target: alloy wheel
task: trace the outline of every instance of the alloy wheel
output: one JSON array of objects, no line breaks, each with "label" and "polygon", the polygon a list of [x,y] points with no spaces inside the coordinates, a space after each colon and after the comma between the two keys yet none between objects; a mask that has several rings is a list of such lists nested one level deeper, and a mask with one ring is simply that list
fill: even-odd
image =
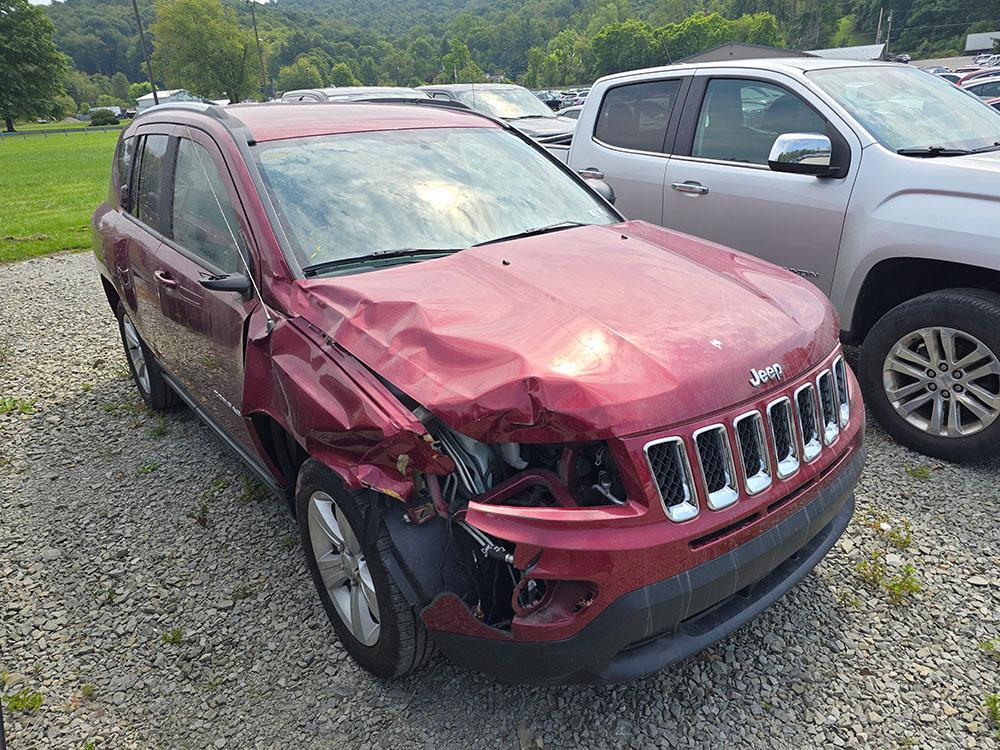
[{"label": "alloy wheel", "polygon": [[122,320],[122,324],[127,352],[140,387],[145,394],[150,393],[150,378],[144,353],[139,335],[131,320],[126,315]]},{"label": "alloy wheel", "polygon": [[938,437],[957,438],[970,436],[987,428],[1000,416],[1000,361],[995,353],[975,336],[954,328],[935,326],[918,329],[900,338],[890,349],[883,363],[883,386],[889,402],[900,416],[917,429]]},{"label": "alloy wheel", "polygon": [[318,491],[309,496],[308,520],[311,543],[320,575],[337,613],[356,639],[366,646],[373,646],[378,642],[380,631],[378,602],[373,578],[357,538],[343,512],[326,492]]}]

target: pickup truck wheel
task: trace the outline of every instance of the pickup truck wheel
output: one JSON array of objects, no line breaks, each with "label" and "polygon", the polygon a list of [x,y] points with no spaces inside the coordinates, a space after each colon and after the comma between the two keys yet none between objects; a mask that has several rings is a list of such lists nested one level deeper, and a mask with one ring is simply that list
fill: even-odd
[{"label": "pickup truck wheel", "polygon": [[405,599],[387,570],[385,560],[393,554],[388,532],[381,520],[373,520],[369,514],[380,513],[377,495],[372,491],[348,491],[333,471],[314,459],[308,459],[300,470],[296,491],[297,517],[308,567],[327,615],[346,650],[357,663],[378,677],[391,678],[407,674],[424,665],[432,653],[433,644],[417,614]]},{"label": "pickup truck wheel", "polygon": [[954,289],[926,294],[901,304],[882,317],[871,330],[862,348],[859,367],[865,399],[877,421],[899,442],[922,453],[949,461],[966,462],[997,455],[1000,443],[1000,294],[980,290]]},{"label": "pickup truck wheel", "polygon": [[119,303],[116,313],[129,371],[143,400],[150,409],[162,412],[179,404],[179,398],[176,393],[163,379],[161,370],[154,356],[140,336],[123,303]]}]

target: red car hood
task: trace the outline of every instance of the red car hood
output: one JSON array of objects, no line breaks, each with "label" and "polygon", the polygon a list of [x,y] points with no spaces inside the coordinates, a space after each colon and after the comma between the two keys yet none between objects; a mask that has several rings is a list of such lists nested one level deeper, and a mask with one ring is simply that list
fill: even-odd
[{"label": "red car hood", "polygon": [[838,342],[838,324],[831,306],[818,289],[786,271],[739,252],[641,222],[607,226],[590,226],[469,249],[447,257],[365,273],[296,282],[291,310],[322,330],[367,366],[456,429],[485,441],[552,441],[597,439],[638,433],[691,420],[758,395],[771,384],[753,388],[749,371],[780,363],[786,381],[826,356]]}]

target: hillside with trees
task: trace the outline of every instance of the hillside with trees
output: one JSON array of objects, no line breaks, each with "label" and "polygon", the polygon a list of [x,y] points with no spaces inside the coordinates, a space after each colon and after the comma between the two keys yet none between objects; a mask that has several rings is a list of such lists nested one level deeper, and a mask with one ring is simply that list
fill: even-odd
[{"label": "hillside with trees", "polygon": [[[275,0],[254,6],[264,62],[261,66],[249,5],[238,0],[138,0],[159,85],[214,98],[256,98],[269,92],[324,85],[378,84],[413,85],[434,81],[513,80],[532,87],[583,85],[604,74],[637,67],[668,63],[730,40],[802,49],[873,42],[881,8],[892,13],[891,50],[919,57],[959,55],[967,33],[1000,29],[1000,0],[964,0],[962,5],[932,0],[914,0],[882,4],[877,0],[594,0]],[[43,10],[54,27],[54,45],[70,60],[60,100],[64,109],[127,104],[146,91],[141,49],[130,4],[115,0],[57,0]]]}]

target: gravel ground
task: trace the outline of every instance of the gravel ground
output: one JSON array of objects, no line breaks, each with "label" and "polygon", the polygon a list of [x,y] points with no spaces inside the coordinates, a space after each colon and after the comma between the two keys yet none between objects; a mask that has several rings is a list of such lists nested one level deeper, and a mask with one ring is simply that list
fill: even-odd
[{"label": "gravel ground", "polygon": [[[899,447],[869,424],[869,464],[857,493],[860,508],[846,535],[817,570],[775,606],[730,638],[679,666],[640,682],[616,687],[534,688],[511,686],[456,668],[439,657],[415,676],[385,685],[352,665],[333,636],[307,574],[293,524],[278,501],[255,492],[238,460],[185,409],[161,419],[142,412],[89,254],[56,256],[0,267],[0,411],[6,398],[34,400],[34,414],[0,414],[0,663],[6,697],[40,695],[44,702],[35,711],[5,711],[9,748],[488,748],[581,747],[814,748],[1000,748],[984,706],[986,694],[1000,692],[1000,660],[981,645],[992,638],[1000,649],[1000,544],[996,492],[999,463],[961,468],[937,464]],[[861,580],[854,567],[879,549],[889,577],[913,564],[921,590],[899,605]],[[882,521],[898,532],[904,517],[912,523],[912,544],[894,548],[876,528]]]}]

